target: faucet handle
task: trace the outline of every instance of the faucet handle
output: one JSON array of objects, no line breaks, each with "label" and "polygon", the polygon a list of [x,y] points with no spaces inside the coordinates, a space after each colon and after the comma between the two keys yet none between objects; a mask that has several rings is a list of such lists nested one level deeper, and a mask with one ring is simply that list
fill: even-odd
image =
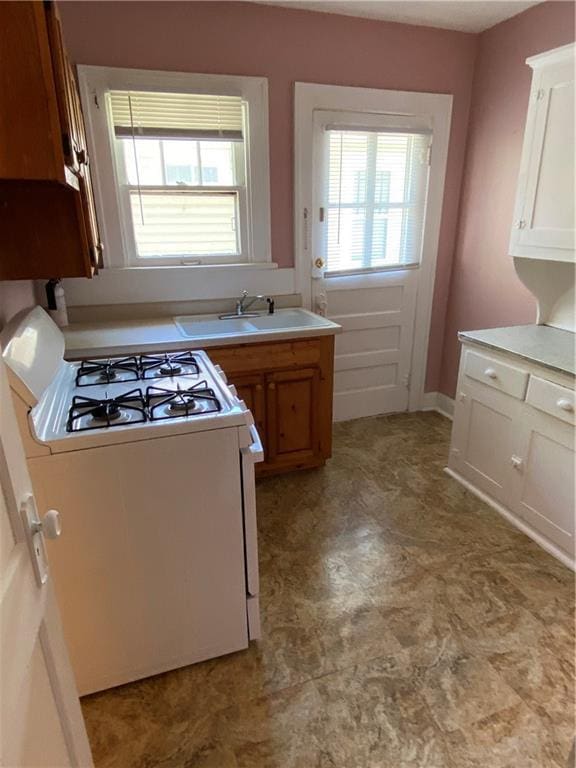
[{"label": "faucet handle", "polygon": [[248,292],[247,290],[243,290],[241,294],[242,298],[247,298],[248,296]]}]

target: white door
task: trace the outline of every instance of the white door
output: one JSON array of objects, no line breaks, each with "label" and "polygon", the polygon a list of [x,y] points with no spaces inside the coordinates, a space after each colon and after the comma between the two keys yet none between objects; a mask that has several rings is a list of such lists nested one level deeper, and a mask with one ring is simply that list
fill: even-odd
[{"label": "white door", "polygon": [[302,294],[312,309],[343,326],[335,342],[334,417],[337,421],[422,407],[430,318],[450,116],[451,97],[331,86],[296,84],[296,244]]},{"label": "white door", "polygon": [[[57,608],[48,572],[44,570],[45,562],[35,569],[29,537],[24,532],[27,525],[22,510],[26,507],[32,517],[34,498],[3,364],[0,356],[0,641],[1,645],[0,674],[1,723],[0,732],[0,765],[6,768],[60,768],[66,766],[93,766],[92,760],[75,685],[63,637]],[[37,533],[32,544],[43,560],[43,534]],[[44,524],[48,533],[56,534],[55,516],[50,516]]]}]

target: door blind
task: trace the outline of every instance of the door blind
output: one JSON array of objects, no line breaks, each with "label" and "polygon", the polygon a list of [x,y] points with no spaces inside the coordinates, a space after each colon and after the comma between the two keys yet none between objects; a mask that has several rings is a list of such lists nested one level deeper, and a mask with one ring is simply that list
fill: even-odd
[{"label": "door blind", "polygon": [[398,266],[415,265],[420,263],[428,181],[430,134],[341,128],[329,127],[327,131],[327,166],[325,182],[325,216],[324,243],[326,272],[331,273],[353,272]]},{"label": "door blind", "polygon": [[243,135],[243,103],[241,97],[203,94],[120,91],[110,91],[110,104],[115,136],[138,136],[156,138],[182,138],[242,140]]}]

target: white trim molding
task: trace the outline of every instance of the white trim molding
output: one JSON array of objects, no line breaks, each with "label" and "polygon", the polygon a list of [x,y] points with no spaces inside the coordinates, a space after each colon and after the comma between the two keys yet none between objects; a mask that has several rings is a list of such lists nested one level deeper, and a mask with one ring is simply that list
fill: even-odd
[{"label": "white trim molding", "polygon": [[[148,301],[177,301],[186,293],[187,298],[228,297],[231,273],[238,273],[242,281],[251,273],[245,269],[264,270],[265,275],[271,276],[273,267],[271,251],[269,139],[268,134],[268,82],[266,78],[114,68],[82,65],[78,67],[80,90],[86,125],[96,205],[105,253],[105,267],[95,280],[69,279],[65,282],[68,304],[112,304]],[[209,264],[174,266],[130,266],[129,247],[122,222],[121,208],[114,156],[114,145],[108,112],[108,91],[127,90],[204,93],[240,96],[245,101],[247,133],[245,144],[247,185],[248,234],[247,261],[239,264]],[[291,283],[288,293],[293,293],[293,279]],[[273,292],[273,280],[267,292]],[[201,290],[206,282],[209,291]],[[252,281],[246,288],[253,291]]]},{"label": "white trim molding", "polygon": [[453,420],[455,405],[454,399],[440,392],[428,392],[424,394],[422,402],[422,411],[435,411],[449,419]]},{"label": "white trim molding", "polygon": [[424,390],[438,247],[444,191],[453,99],[452,95],[303,83],[295,82],[295,144],[294,151],[295,173],[295,201],[294,212],[296,291],[302,295],[304,307],[311,308],[311,272],[313,260],[311,242],[311,214],[314,204],[313,152],[314,148],[314,113],[319,110],[361,112],[376,115],[390,115],[409,118],[422,118],[431,129],[433,135],[425,228],[423,234],[422,259],[418,269],[419,274],[411,365],[409,400],[409,411],[422,410],[424,399]]}]

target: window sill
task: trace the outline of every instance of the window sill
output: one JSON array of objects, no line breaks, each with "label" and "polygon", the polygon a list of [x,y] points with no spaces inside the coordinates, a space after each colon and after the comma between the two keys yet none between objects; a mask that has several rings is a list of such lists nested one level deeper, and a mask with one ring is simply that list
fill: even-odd
[{"label": "window sill", "polygon": [[108,271],[117,273],[122,272],[140,272],[149,271],[155,273],[166,270],[183,272],[209,270],[209,271],[220,270],[227,271],[231,269],[236,270],[273,270],[278,269],[278,264],[271,262],[241,262],[239,263],[201,264],[165,264],[133,265],[121,267],[107,267],[101,272]]}]

